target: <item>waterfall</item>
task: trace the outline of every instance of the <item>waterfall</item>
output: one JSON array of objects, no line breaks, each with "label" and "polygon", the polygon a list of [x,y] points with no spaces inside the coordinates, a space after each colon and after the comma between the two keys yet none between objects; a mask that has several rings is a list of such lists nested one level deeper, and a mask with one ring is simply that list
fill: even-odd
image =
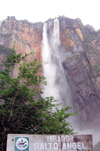
[{"label": "waterfall", "polygon": [[48,35],[47,33],[48,27],[49,26],[48,23],[44,23],[43,34],[42,51],[42,60],[44,75],[46,79],[47,83],[47,86],[44,86],[45,90],[44,91],[43,97],[48,97],[52,96],[55,98],[53,99],[59,100],[59,103],[70,105],[71,105],[70,103],[71,99],[70,90],[65,76],[64,71],[62,64],[62,60],[60,54],[61,53],[60,46],[60,41],[59,20],[57,19],[55,19],[53,25],[53,29],[52,33]]}]

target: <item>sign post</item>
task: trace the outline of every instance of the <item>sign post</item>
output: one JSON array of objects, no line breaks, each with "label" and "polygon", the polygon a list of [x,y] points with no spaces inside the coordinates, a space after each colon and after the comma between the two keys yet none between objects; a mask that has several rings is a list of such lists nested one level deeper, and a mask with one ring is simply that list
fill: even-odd
[{"label": "sign post", "polygon": [[93,151],[92,139],[92,135],[41,135],[23,134],[8,134],[7,139],[7,151]]}]

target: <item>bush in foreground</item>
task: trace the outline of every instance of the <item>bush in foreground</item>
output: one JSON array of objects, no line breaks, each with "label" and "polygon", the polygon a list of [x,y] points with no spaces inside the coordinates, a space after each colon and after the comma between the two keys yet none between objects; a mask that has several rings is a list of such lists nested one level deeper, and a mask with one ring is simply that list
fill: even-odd
[{"label": "bush in foreground", "polygon": [[[72,134],[73,132],[73,128],[72,130],[71,125],[68,121],[67,123],[65,119],[72,115],[75,115],[75,113],[71,113],[65,112],[72,107],[69,107],[63,108],[59,110],[57,107],[59,105],[55,105],[55,101],[53,97],[50,97],[42,98],[41,95],[43,93],[41,88],[39,87],[41,83],[45,83],[45,78],[39,73],[43,72],[41,70],[41,65],[36,58],[31,63],[27,63],[25,59],[28,55],[23,56],[20,54],[16,55],[14,49],[13,49],[11,54],[7,58],[5,64],[4,63],[5,69],[2,71],[0,71],[0,101],[2,102],[0,105],[0,149],[1,151],[5,151],[6,149],[7,133],[21,133],[30,134],[28,133],[35,134]],[[12,78],[12,72],[16,64],[19,64],[19,72],[17,77],[16,78]]]}]

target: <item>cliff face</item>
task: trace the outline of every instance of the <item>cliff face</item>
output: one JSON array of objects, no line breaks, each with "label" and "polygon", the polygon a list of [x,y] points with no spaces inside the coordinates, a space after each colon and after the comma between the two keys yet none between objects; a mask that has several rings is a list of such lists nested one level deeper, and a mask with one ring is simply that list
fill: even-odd
[{"label": "cliff face", "polygon": [[[61,53],[63,57],[62,59],[62,63],[66,77],[68,81],[72,96],[73,107],[75,111],[80,111],[78,118],[80,129],[95,128],[99,128],[100,122],[100,58],[100,32],[95,32],[92,26],[83,26],[83,25],[80,19],[73,20],[68,18],[63,17],[59,17],[60,35],[60,43],[61,41],[60,47]],[[35,24],[27,22],[26,20],[22,21],[18,21],[13,17],[9,17],[4,21],[2,23],[0,29],[0,45],[4,47],[12,48],[15,40],[16,42],[16,53],[29,53],[33,51],[35,52],[35,55],[32,55],[26,59],[28,59],[28,61],[32,61],[33,58],[36,57],[41,61],[42,38],[43,32],[43,23],[35,23]],[[48,29],[48,38],[53,29],[53,19],[51,19],[46,22],[49,24]],[[0,61],[2,64],[2,59],[4,56],[5,52],[0,52]],[[14,78],[17,74],[17,68],[16,66],[13,75]]]},{"label": "cliff face", "polygon": [[60,18],[60,29],[61,33],[60,35],[61,41],[61,45],[64,49],[65,51],[66,57],[63,61],[63,65],[65,72],[66,76],[69,81],[70,88],[73,95],[73,100],[74,108],[76,111],[80,110],[79,117],[80,129],[88,128],[88,129],[92,128],[97,127],[99,128],[100,122],[100,94],[100,47],[100,42],[99,31],[97,34],[94,30],[93,27],[89,26],[84,27],[79,19],[73,20],[62,18]]},{"label": "cliff face", "polygon": [[[41,54],[40,56],[41,50],[42,33],[43,27],[43,23],[37,23],[33,24],[28,22],[29,21],[23,20],[25,21],[18,21],[14,18],[16,17],[8,17],[2,24],[0,28],[0,45],[10,48],[13,48],[14,42],[16,42],[16,50],[17,55],[19,53],[25,54],[26,53],[35,52],[35,55],[33,56],[32,54],[31,56],[27,58],[27,60],[32,61],[33,57],[34,57],[38,58],[40,62],[41,60]],[[17,68],[16,66],[13,75],[13,77],[16,77],[17,75]]]}]

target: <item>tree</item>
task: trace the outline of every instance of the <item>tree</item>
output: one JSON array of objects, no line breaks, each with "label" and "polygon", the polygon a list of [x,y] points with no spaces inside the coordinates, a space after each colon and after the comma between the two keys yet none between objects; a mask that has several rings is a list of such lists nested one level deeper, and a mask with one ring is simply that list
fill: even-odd
[{"label": "tree", "polygon": [[[75,113],[67,113],[66,111],[72,107],[68,107],[60,109],[56,108],[58,107],[54,103],[56,100],[52,97],[41,98],[41,94],[43,91],[41,87],[40,89],[40,83],[45,83],[45,79],[44,76],[41,76],[41,65],[36,58],[34,61],[28,64],[26,60],[27,54],[24,56],[21,54],[16,55],[15,52],[15,48],[14,48],[9,56],[6,60],[4,64],[5,68],[4,70],[0,71],[0,101],[3,101],[0,105],[0,149],[1,151],[5,151],[6,146],[7,134],[8,133],[21,133],[42,134],[72,134],[73,132],[73,128],[72,130],[71,125],[68,121],[67,123],[65,119],[72,115],[75,115]],[[19,72],[17,77],[16,78],[12,78],[12,73],[13,69],[16,64],[19,64]]]}]

